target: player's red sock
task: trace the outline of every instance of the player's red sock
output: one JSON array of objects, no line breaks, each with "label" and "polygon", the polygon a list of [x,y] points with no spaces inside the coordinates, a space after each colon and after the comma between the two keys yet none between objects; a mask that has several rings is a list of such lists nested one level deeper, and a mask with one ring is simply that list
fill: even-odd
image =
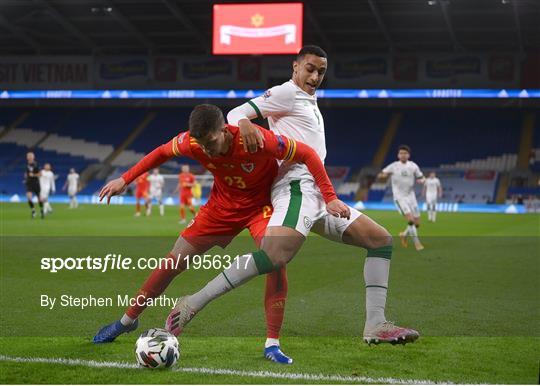
[{"label": "player's red sock", "polygon": [[136,213],[139,213],[140,211],[140,204],[138,200],[136,203]]},{"label": "player's red sock", "polygon": [[184,207],[180,207],[180,216],[182,220],[185,220],[185,211]]},{"label": "player's red sock", "polygon": [[288,288],[286,270],[284,266],[279,270],[266,274],[265,306],[265,311],[267,327],[267,338],[279,339],[280,331],[282,326],[284,315],[285,305]]},{"label": "player's red sock", "polygon": [[193,214],[191,215],[195,215],[195,210],[193,206],[192,206],[189,208],[191,213]]},{"label": "player's red sock", "polygon": [[172,268],[170,267],[175,267],[175,263],[178,258],[172,254],[170,254],[166,257],[167,261],[167,266],[164,262],[161,264],[167,268],[157,268],[152,272],[136,295],[136,301],[134,305],[129,307],[126,312],[126,315],[133,320],[137,319],[146,307],[146,303],[145,299],[155,298],[161,295],[173,279],[185,269],[184,263],[180,264],[177,269]]}]

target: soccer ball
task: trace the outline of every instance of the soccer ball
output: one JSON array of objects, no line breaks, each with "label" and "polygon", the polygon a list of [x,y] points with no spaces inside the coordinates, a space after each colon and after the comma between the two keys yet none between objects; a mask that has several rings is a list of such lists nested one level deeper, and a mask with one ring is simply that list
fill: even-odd
[{"label": "soccer ball", "polygon": [[177,338],[166,330],[159,328],[154,328],[143,332],[137,340],[135,347],[135,353],[137,361],[140,366],[154,369],[159,368],[168,368],[175,364],[179,358],[180,354],[179,349],[179,344]]}]

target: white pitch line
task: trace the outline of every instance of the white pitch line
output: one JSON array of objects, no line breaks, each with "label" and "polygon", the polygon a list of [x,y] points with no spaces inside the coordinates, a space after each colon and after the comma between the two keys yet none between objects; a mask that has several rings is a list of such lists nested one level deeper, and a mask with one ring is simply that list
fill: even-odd
[{"label": "white pitch line", "polygon": [[[419,384],[425,385],[432,384],[454,384],[453,382],[447,381],[442,381],[390,378],[384,377],[376,378],[361,376],[327,375],[323,374],[291,373],[281,373],[266,371],[247,371],[228,369],[204,368],[187,368],[177,367],[172,370],[178,372],[213,375],[221,375],[283,379],[305,381],[319,381],[334,382],[357,383],[396,384],[402,385]],[[63,358],[16,357],[12,357],[4,355],[0,355],[0,361],[22,363],[39,363],[56,364],[72,366],[81,366],[95,368],[105,368],[134,369],[141,370],[142,368],[136,364],[125,362],[103,361]]]}]

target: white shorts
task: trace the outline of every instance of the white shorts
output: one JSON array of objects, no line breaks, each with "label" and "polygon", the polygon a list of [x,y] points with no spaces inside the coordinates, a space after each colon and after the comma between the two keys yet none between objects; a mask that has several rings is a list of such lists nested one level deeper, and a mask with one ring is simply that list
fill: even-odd
[{"label": "white shorts", "polygon": [[43,187],[40,191],[40,196],[41,200],[47,200],[50,194],[51,190],[52,189],[43,189]]},{"label": "white shorts", "polygon": [[426,204],[429,205],[436,205],[437,203],[437,196],[435,195],[426,195]]},{"label": "white shorts", "polygon": [[159,190],[150,190],[149,196],[150,200],[155,199],[159,201],[162,197],[162,191],[161,189]]},{"label": "white shorts", "polygon": [[395,204],[399,212],[403,215],[412,214],[416,218],[420,217],[420,212],[415,195],[415,194],[404,197],[400,197],[394,199]]},{"label": "white shorts", "polygon": [[77,188],[68,188],[68,196],[75,196],[77,193]]},{"label": "white shorts", "polygon": [[331,240],[341,242],[343,233],[352,222],[362,214],[354,208],[350,208],[351,215],[349,219],[343,218],[339,218],[329,214],[326,210],[326,205],[320,191],[313,181],[309,180],[290,180],[280,180],[272,187],[272,197],[273,213],[269,221],[268,226],[285,226],[296,230],[306,237],[311,230]]}]

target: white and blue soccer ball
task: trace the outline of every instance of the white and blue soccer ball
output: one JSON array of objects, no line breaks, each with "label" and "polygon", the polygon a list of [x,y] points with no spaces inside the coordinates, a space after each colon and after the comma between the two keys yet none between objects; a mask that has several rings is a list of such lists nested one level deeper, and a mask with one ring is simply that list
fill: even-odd
[{"label": "white and blue soccer ball", "polygon": [[168,368],[174,365],[178,360],[180,356],[179,345],[177,338],[169,332],[160,328],[152,328],[142,333],[137,340],[135,347],[136,358],[139,365],[145,367],[153,369],[162,368]]}]

